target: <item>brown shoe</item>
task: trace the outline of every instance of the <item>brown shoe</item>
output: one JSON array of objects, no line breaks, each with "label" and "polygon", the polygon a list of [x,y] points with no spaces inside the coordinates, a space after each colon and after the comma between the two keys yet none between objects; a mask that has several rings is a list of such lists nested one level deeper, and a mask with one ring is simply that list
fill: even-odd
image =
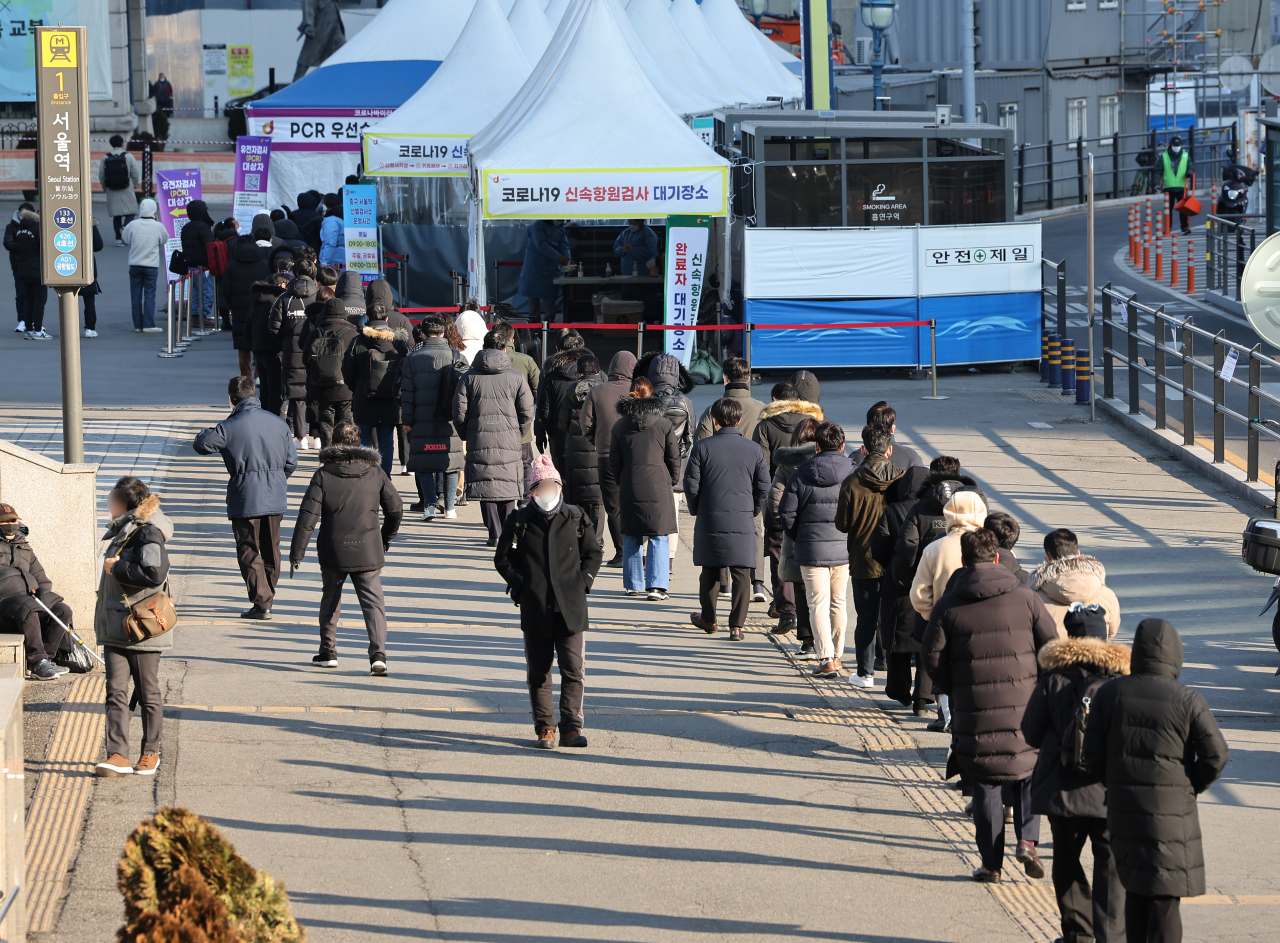
[{"label": "brown shoe", "polygon": [[1042,879],[1045,875],[1045,870],[1036,850],[1035,842],[1028,841],[1019,841],[1017,849],[1016,860],[1023,864],[1026,875],[1034,879]]},{"label": "brown shoe", "polygon": [[113,753],[104,761],[95,765],[95,775],[102,777],[116,777],[134,774],[134,769],[129,763],[127,758],[118,753]]},{"label": "brown shoe", "polygon": [[691,623],[696,627],[701,629],[708,634],[713,634],[718,631],[718,625],[713,622],[709,623],[704,620],[700,613],[692,613],[690,617]]},{"label": "brown shoe", "polygon": [[843,670],[843,665],[841,659],[837,658],[833,658],[831,661],[832,666],[837,674],[840,674]]},{"label": "brown shoe", "polygon": [[829,678],[838,677],[839,673],[838,662],[834,659],[830,659],[820,663],[813,671],[813,675],[822,678]]},{"label": "brown shoe", "polygon": [[982,866],[973,871],[972,877],[976,881],[983,883],[999,883],[1001,880],[1001,873],[999,870],[991,871]]},{"label": "brown shoe", "polygon": [[555,747],[556,730],[552,727],[538,732],[538,738],[535,742],[535,746],[540,749],[549,750]]},{"label": "brown shoe", "polygon": [[584,748],[588,746],[588,741],[580,730],[569,730],[562,732],[560,740],[560,746],[565,747],[580,748]]},{"label": "brown shoe", "polygon": [[740,627],[731,627],[729,637],[730,641],[741,641],[745,638],[743,629]]},{"label": "brown shoe", "polygon": [[142,756],[134,767],[134,771],[136,775],[147,776],[155,775],[158,771],[160,764],[160,754],[149,754]]}]

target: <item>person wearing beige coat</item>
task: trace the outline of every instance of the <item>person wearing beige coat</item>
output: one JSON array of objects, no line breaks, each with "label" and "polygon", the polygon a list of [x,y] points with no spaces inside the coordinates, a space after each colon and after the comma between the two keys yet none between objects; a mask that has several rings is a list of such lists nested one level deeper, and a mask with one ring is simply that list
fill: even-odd
[{"label": "person wearing beige coat", "polygon": [[1060,638],[1069,636],[1063,621],[1071,604],[1078,602],[1084,606],[1097,605],[1105,611],[1108,639],[1114,638],[1120,627],[1120,607],[1117,596],[1106,584],[1106,571],[1102,563],[1094,557],[1078,553],[1074,555],[1055,559],[1046,554],[1047,560],[1032,573],[1028,586],[1041,597],[1054,621]]},{"label": "person wearing beige coat", "polygon": [[909,594],[912,605],[922,618],[930,620],[935,602],[945,593],[948,581],[954,572],[962,567],[960,541],[964,533],[981,529],[988,512],[987,506],[980,495],[973,491],[960,491],[953,495],[942,510],[948,527],[945,536],[930,543],[923,552]]}]

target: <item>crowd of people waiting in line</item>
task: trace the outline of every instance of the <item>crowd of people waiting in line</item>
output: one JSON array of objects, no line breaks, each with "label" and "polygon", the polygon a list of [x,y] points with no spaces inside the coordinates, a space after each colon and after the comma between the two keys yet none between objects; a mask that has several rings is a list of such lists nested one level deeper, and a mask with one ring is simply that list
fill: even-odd
[{"label": "crowd of people waiting in line", "polygon": [[[269,620],[280,573],[279,534],[299,450],[318,438],[320,464],[303,497],[289,552],[290,575],[302,564],[315,527],[323,587],[317,667],[335,668],[342,587],[350,577],[365,618],[371,674],[388,674],[381,571],[405,510],[392,480],[394,439],[401,434],[406,469],[415,474],[422,521],[456,520],[456,501],[477,500],[496,568],[520,613],[537,747],[585,747],[583,703],[588,596],[602,566],[622,567],[624,595],[667,600],[682,501],[695,520],[692,544],[701,604],[689,621],[706,634],[719,632],[718,602],[728,596],[728,638],[742,641],[751,603],[769,601],[775,636],[796,633],[796,661],[813,661],[812,675],[872,690],[883,671],[884,693],[952,736],[948,769],[968,796],[981,860],[975,881],[1001,881],[1007,823],[1014,826],[1017,860],[1032,878],[1045,876],[1039,855],[1040,815],[1048,816],[1054,842],[1053,877],[1066,941],[1180,941],[1179,899],[1205,892],[1195,797],[1223,771],[1228,749],[1201,695],[1177,683],[1183,645],[1172,624],[1143,619],[1129,647],[1116,642],[1121,612],[1101,562],[1081,552],[1076,534],[1061,528],[1044,537],[1044,562],[1028,574],[1014,553],[1021,531],[950,455],[924,460],[896,439],[896,412],[883,400],[870,408],[856,449],[821,409],[819,379],[803,369],[774,387],[768,405],[753,398],[749,365],[736,357],[724,362],[724,395],[696,417],[688,374],[673,355],[617,353],[605,370],[577,332],[564,328],[542,366],[514,349],[515,328],[501,319],[489,331],[476,309],[410,324],[394,309],[387,284],[339,280],[305,249],[232,276],[233,299],[249,299],[243,323],[259,381],[244,372],[229,382],[230,417],[196,436],[196,452],[221,454],[228,470],[227,509],[251,606],[241,617]],[[155,772],[162,717],[155,663],[173,634],[139,642],[121,633],[111,599],[164,583],[171,526],[142,482],[126,477],[112,491],[104,593],[94,625],[108,652],[108,754],[100,775]],[[71,614],[43,577],[13,508],[0,507],[8,565],[0,559],[0,618],[25,634],[32,677],[55,678]],[[128,763],[126,691],[131,677],[143,709],[143,759]],[[848,587],[854,595],[853,664],[845,669]],[[559,723],[553,705],[551,668],[558,662],[561,678]],[[1092,881],[1079,862],[1086,839],[1093,848]],[[615,554],[603,560],[606,530]]]}]

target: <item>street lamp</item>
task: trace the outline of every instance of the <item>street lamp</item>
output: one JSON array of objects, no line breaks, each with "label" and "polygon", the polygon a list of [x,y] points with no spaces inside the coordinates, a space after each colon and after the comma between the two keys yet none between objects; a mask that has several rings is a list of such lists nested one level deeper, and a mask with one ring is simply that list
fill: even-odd
[{"label": "street lamp", "polygon": [[759,29],[762,16],[768,12],[769,0],[751,0],[750,5],[751,13],[754,19],[756,27]]},{"label": "street lamp", "polygon": [[874,110],[882,110],[882,72],[883,68],[882,49],[882,40],[883,32],[892,26],[896,14],[897,0],[860,0],[860,11],[863,24],[873,31],[873,55],[872,66]]}]

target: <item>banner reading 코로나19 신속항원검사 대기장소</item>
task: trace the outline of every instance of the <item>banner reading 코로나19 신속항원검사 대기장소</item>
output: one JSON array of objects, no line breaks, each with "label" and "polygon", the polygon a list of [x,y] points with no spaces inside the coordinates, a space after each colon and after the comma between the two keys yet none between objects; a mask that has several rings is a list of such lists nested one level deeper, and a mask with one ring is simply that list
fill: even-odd
[{"label": "banner reading \ucf54\ub85c\ub09819 \uc2e0\uc18d\ud56d\uc6d0\uac80\uc0ac \ub300\uae30\uc7a5\uc18c", "polygon": [[[711,223],[710,217],[686,216],[670,216],[667,221],[667,238],[664,290],[665,323],[669,325],[696,325],[701,301]],[[665,334],[665,351],[677,357],[685,367],[689,366],[692,352],[696,345],[694,332],[667,330]]]},{"label": "banner reading \ucf54\ub85c\ub09819 \uc2e0\uc18d\ud56d\uc6d0\uac80\uc0ac \ub300\uae30\uc7a5\uc18c", "polygon": [[727,168],[706,168],[590,170],[484,171],[483,208],[485,218],[556,218],[617,219],[663,217],[674,213],[725,216]]},{"label": "banner reading \ucf54\ub85c\ub09819 \uc2e0\uc18d\ud56d\uc6d0\uac80\uc0ac \ub300\uae30\uc7a5\uc18c", "polygon": [[250,234],[253,216],[267,212],[267,199],[270,158],[271,138],[259,136],[241,136],[237,138],[233,206],[233,215],[239,225],[241,233]]}]

